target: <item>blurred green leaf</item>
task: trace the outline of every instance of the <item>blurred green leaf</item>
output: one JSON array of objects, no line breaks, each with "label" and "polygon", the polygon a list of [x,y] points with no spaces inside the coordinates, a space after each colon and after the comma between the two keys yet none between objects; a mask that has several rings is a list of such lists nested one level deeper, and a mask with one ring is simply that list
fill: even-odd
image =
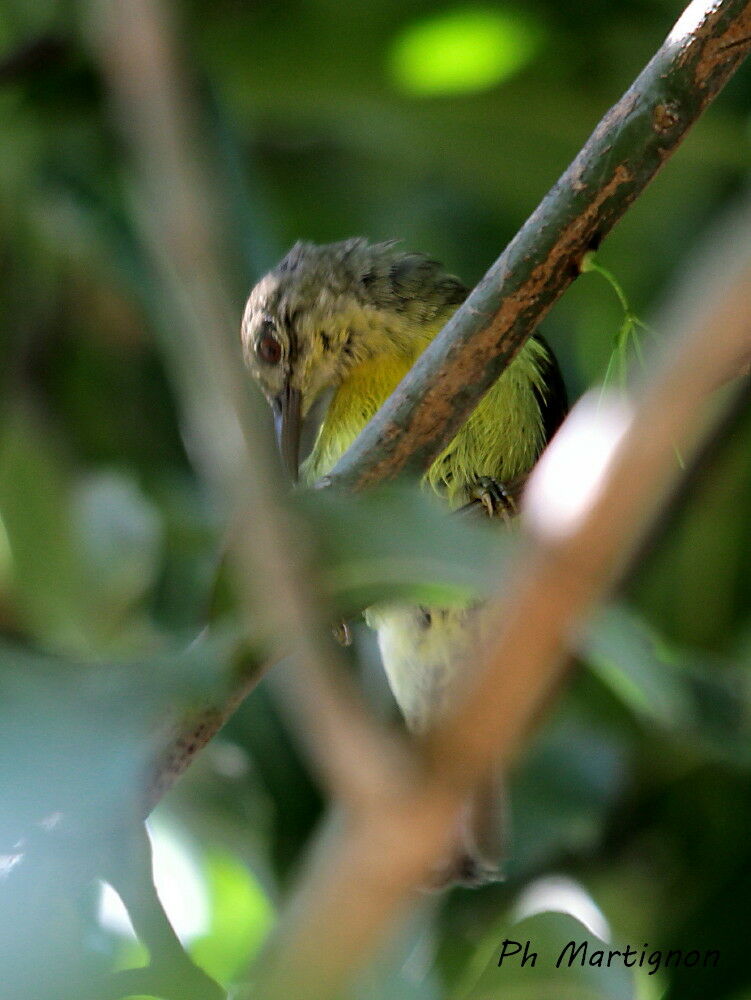
[{"label": "blurred green leaf", "polygon": [[688,696],[678,671],[679,659],[644,621],[621,606],[611,606],[601,612],[588,627],[580,651],[589,666],[625,705],[639,716],[659,720],[666,725],[673,725],[687,715],[689,708]]},{"label": "blurred green leaf", "polygon": [[138,605],[155,581],[160,553],[161,521],[156,510],[125,475],[104,472],[76,481],[55,437],[26,407],[19,407],[9,413],[0,429],[0,584],[5,586],[10,604],[16,608],[24,627],[43,645],[76,655],[92,655],[118,648],[122,650],[154,643],[155,635]]},{"label": "blurred green leaf", "polygon": [[604,727],[596,727],[583,721],[567,700],[559,709],[554,718],[542,731],[527,752],[512,781],[510,806],[512,846],[508,866],[509,878],[517,878],[545,863],[546,859],[571,853],[582,854],[592,849],[601,836],[611,810],[623,789],[631,770],[626,746],[622,738]]},{"label": "blurred green leaf", "polygon": [[751,763],[751,673],[737,664],[725,662],[719,657],[688,653],[668,646],[642,618],[622,606],[611,606],[598,615],[588,629],[580,647],[581,654],[590,668],[624,705],[644,722],[657,724],[680,740],[689,741],[694,751],[746,767]]},{"label": "blurred green leaf", "polygon": [[416,486],[393,486],[356,497],[336,495],[328,491],[301,492],[294,501],[309,522],[325,591],[340,614],[353,614],[378,601],[403,599],[426,604],[460,604],[486,596],[499,582],[513,543],[509,533],[499,522],[491,523],[481,515],[450,514],[445,506]]},{"label": "blurred green leaf", "polygon": [[194,641],[187,649],[131,663],[84,664],[32,653],[6,643],[0,644],[0,842],[12,845],[28,827],[55,815],[92,835],[103,828],[108,831],[117,825],[117,817],[127,817],[143,791],[143,777],[164,737],[164,726],[197,704],[221,703],[228,689],[230,667],[239,646],[236,636],[219,633]]},{"label": "blurred green leaf", "polygon": [[481,9],[469,7],[435,14],[403,28],[392,44],[389,54],[391,76],[399,89],[413,96],[425,96],[459,94],[482,90],[500,83],[517,72],[538,53],[544,36],[543,28],[526,13],[490,8]]},{"label": "blurred green leaf", "polygon": [[359,1000],[443,1000],[445,992],[435,966],[437,940],[435,929],[432,924],[430,910],[418,908],[417,912],[405,919],[398,935],[389,941],[379,950],[377,959],[357,980],[353,995]]},{"label": "blurred green leaf", "polygon": [[[4,855],[3,890],[5,905],[0,912],[0,967],[8,971],[9,998],[87,996],[79,977],[105,971],[106,955],[92,950],[86,925],[94,918],[81,907],[85,888],[96,878],[107,878],[116,869],[124,880],[138,876],[131,869],[127,833],[141,816],[145,783],[170,729],[191,708],[224,702],[227,695],[227,676],[239,643],[233,635],[217,633],[211,638],[202,638],[183,650],[139,662],[91,665],[35,654],[3,642],[0,646],[0,855]],[[70,986],[70,994],[52,985],[61,974]],[[38,952],[46,957],[44,963],[33,957]]]},{"label": "blurred green leaf", "polygon": [[110,607],[110,614],[116,620],[141,598],[153,583],[157,572],[161,538],[161,523],[158,511],[142,494],[131,479],[119,473],[102,472],[78,482],[73,492],[73,523],[87,562],[91,586]]},{"label": "blurred green leaf", "polygon": [[69,474],[60,455],[60,444],[53,432],[47,429],[24,407],[5,413],[0,430],[0,510],[10,555],[12,596],[26,628],[43,643],[78,652],[91,648],[92,636],[96,634],[96,595],[89,589],[71,524]]},{"label": "blurred green leaf", "polygon": [[275,917],[273,908],[267,896],[250,871],[233,856],[225,852],[212,851],[206,858],[205,865],[211,904],[211,924],[207,935],[191,943],[190,952],[195,961],[219,982],[229,984],[246,971],[273,925]]}]

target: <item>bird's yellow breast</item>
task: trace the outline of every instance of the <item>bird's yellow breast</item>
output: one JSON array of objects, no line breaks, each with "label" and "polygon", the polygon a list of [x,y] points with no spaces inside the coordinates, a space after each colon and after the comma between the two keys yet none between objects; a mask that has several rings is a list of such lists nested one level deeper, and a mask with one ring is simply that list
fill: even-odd
[{"label": "bird's yellow breast", "polygon": [[[479,475],[509,481],[529,471],[544,445],[543,423],[536,391],[545,394],[540,367],[546,358],[545,346],[531,339],[483,398],[464,425],[426,473],[425,482],[453,505],[464,503],[467,488]],[[310,483],[329,472],[405,375],[416,359],[417,351],[412,358],[397,354],[380,354],[356,366],[337,389],[332,399],[312,451],[302,470],[303,481]]]}]

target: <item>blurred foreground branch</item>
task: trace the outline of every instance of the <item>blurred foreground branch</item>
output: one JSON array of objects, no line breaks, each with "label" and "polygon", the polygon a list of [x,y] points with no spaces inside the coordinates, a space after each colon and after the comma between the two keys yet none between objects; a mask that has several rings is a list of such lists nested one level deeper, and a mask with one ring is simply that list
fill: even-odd
[{"label": "blurred foreground branch", "polygon": [[[317,712],[310,725],[311,744],[330,785],[346,798],[359,800],[371,780],[375,786],[402,769],[388,755],[403,757],[396,748],[383,743],[344,669],[337,669],[340,656],[311,582],[307,544],[283,501],[286,491],[271,435],[266,405],[245,374],[238,335],[239,307],[233,308],[222,270],[222,244],[215,221],[222,217],[210,172],[202,157],[206,148],[182,74],[167,10],[156,0],[91,0],[89,24],[95,49],[138,170],[137,210],[143,236],[154,258],[167,305],[180,320],[163,324],[162,347],[180,399],[196,463],[231,521],[229,551],[248,628],[269,645],[272,659],[293,653],[288,668],[304,678],[305,695],[316,700]],[[234,692],[223,706],[212,706],[190,719],[163,755],[145,798],[150,808],[231,715],[263,673],[259,664],[239,673]]]},{"label": "blurred foreground branch", "polygon": [[[689,455],[722,417],[723,405],[708,406],[710,396],[751,360],[751,255],[747,254],[742,271],[713,289],[708,303],[674,322],[669,350],[631,401],[615,395],[598,403],[593,394],[581,400],[531,476],[522,515],[532,541],[509,570],[496,609],[495,638],[460,707],[430,733],[420,750],[422,777],[411,787],[396,789],[366,814],[348,814],[320,847],[285,923],[279,931],[256,997],[302,997],[312,1000],[335,997],[379,945],[386,930],[399,917],[444,850],[451,826],[466,795],[495,761],[508,771],[520,749],[529,728],[563,676],[568,648],[595,602],[604,596],[628,560],[678,476],[675,448]],[[748,393],[748,379],[737,379],[726,394]],[[588,470],[575,478],[570,470]]]},{"label": "blurred foreground branch", "polygon": [[681,143],[694,123],[743,61],[751,46],[751,0],[693,0],[654,57],[617,104],[608,111],[574,161],[348,451],[322,484],[358,489],[410,472],[419,476],[429,467],[555,302],[578,275],[582,257],[589,249],[595,249]]}]

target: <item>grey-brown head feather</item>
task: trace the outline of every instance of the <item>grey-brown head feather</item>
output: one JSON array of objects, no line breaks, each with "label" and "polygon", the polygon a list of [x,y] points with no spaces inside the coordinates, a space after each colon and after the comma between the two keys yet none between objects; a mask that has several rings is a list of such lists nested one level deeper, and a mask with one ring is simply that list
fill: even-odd
[{"label": "grey-brown head feather", "polygon": [[[246,307],[242,331],[246,362],[269,398],[275,397],[288,382],[301,389],[308,402],[325,387],[341,379],[349,368],[380,350],[414,351],[415,336],[444,317],[466,297],[467,290],[459,279],[447,273],[438,262],[423,254],[402,251],[394,241],[371,244],[361,237],[325,245],[298,241],[272,271],[262,278],[252,291]],[[271,323],[282,346],[282,359],[278,366],[265,365],[256,352],[260,332]]]}]

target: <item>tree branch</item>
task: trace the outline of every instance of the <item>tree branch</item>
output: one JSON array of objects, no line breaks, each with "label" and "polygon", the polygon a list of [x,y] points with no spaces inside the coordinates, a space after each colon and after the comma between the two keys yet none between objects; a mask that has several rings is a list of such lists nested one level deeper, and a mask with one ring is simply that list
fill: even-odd
[{"label": "tree branch", "polygon": [[714,97],[735,72],[751,47],[751,0],[693,0],[656,54],[618,103],[608,111],[572,164],[333,470],[320,484],[358,490],[405,473],[422,474],[447,444],[555,302],[578,275],[582,255],[597,246],[661,168]]},{"label": "tree branch", "polygon": [[208,744],[231,717],[259,682],[271,664],[254,660],[249,663],[242,663],[229,695],[223,704],[207,706],[192,713],[175,726],[165,739],[163,751],[158,755],[147,781],[143,799],[143,816],[147,816],[190,765],[197,754]]}]

